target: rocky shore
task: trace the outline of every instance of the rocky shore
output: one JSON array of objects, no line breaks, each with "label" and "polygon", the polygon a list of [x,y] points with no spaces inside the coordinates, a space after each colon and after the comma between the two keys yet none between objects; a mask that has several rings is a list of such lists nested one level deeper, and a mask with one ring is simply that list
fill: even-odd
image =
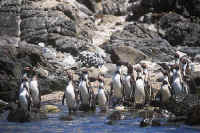
[{"label": "rocky shore", "polygon": [[[111,74],[113,73],[116,62],[121,61],[128,62],[133,65],[143,61],[147,62],[150,70],[152,86],[156,93],[160,86],[160,79],[163,76],[160,71],[163,62],[168,62],[172,61],[176,51],[180,51],[188,55],[193,60],[192,67],[191,78],[194,83],[193,89],[194,89],[193,95],[185,99],[184,103],[174,103],[167,109],[177,115],[182,114],[194,117],[198,116],[199,102],[197,102],[200,90],[200,24],[200,0],[100,0],[0,0],[0,99],[9,103],[16,100],[17,92],[21,80],[21,76],[24,72],[24,67],[28,66],[36,70],[27,72],[30,77],[36,72],[39,76],[39,87],[42,94],[42,100],[44,103],[53,102],[59,102],[68,78],[66,74],[67,70],[72,69],[76,76],[77,82],[80,72],[84,69],[88,69],[92,80],[96,77],[100,71],[106,74],[106,89],[110,87]],[[187,120],[188,124],[195,122]],[[190,107],[188,110],[188,105],[195,105]],[[98,68],[103,65],[102,69]],[[198,121],[199,117],[194,120]],[[95,81],[93,85],[95,89]],[[191,104],[193,100],[195,104]]]}]

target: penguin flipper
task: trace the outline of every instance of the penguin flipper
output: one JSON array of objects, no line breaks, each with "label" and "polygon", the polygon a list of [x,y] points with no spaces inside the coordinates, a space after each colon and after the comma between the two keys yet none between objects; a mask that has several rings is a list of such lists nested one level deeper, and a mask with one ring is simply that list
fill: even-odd
[{"label": "penguin flipper", "polygon": [[65,96],[65,92],[62,97],[62,105],[64,105]]}]

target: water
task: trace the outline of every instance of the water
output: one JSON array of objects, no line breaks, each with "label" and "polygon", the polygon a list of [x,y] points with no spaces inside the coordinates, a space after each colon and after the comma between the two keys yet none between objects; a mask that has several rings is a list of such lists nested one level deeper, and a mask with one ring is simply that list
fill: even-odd
[{"label": "water", "polygon": [[74,120],[72,121],[66,121],[60,120],[61,117],[66,115],[67,114],[66,109],[67,111],[66,107],[60,105],[60,107],[62,111],[58,113],[50,114],[48,114],[49,119],[34,122],[20,123],[8,122],[5,120],[0,120],[0,133],[54,133],[200,133],[200,130],[192,129],[185,126],[184,125],[180,126],[176,126],[154,127],[149,127],[143,128],[139,127],[139,124],[141,120],[141,118],[133,118],[133,116],[128,113],[125,116],[125,120],[122,120],[118,121],[113,125],[108,125],[107,122],[108,122],[107,118],[108,114],[104,114],[99,112],[98,109],[96,113],[86,113],[80,112],[75,116],[73,116]]}]

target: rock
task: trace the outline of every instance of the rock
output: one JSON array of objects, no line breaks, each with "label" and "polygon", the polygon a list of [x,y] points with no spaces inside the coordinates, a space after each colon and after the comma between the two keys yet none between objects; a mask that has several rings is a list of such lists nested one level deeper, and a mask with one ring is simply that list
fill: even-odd
[{"label": "rock", "polygon": [[60,112],[60,110],[57,106],[53,105],[45,105],[41,107],[41,111],[45,112],[46,113],[55,113]]},{"label": "rock", "polygon": [[165,12],[173,11],[180,14],[184,16],[199,16],[199,0],[193,0],[189,1],[185,0],[135,0],[137,1],[133,0],[135,1],[130,1],[130,5],[128,9],[129,9],[130,13],[130,15],[135,16],[132,18],[138,18],[149,12],[154,12],[158,13]]},{"label": "rock", "polygon": [[62,116],[61,115],[60,120],[67,121],[71,121],[75,119],[70,115],[67,116]]},{"label": "rock", "polygon": [[108,115],[108,119],[111,120],[121,120],[122,118],[122,114],[118,111],[114,111],[109,117]]},{"label": "rock", "polygon": [[192,107],[189,111],[187,115],[187,117],[186,124],[193,125],[200,125],[200,105],[195,105],[197,106]]},{"label": "rock", "polygon": [[126,46],[118,46],[120,47],[115,47],[112,49],[113,51],[111,54],[111,59],[113,63],[115,63],[119,61],[120,62],[128,62],[133,65],[133,64],[137,64],[138,63],[142,60],[145,60],[149,58],[142,52],[138,50],[137,50],[134,48]]},{"label": "rock", "polygon": [[[93,12],[98,12],[98,8],[97,3],[99,0],[76,0],[79,2],[83,4],[89,9]],[[102,0],[100,0],[100,1],[101,1]]]},{"label": "rock", "polygon": [[[113,33],[109,41],[100,46],[100,47],[104,48],[106,52],[111,53],[112,53],[114,47],[132,47],[142,52],[150,58],[152,58],[152,61],[157,61],[155,62],[162,61],[167,61],[172,60],[175,52],[173,47],[164,39],[159,38],[159,36],[155,32],[148,29],[144,25],[136,23],[131,23],[127,25],[126,25],[123,31]],[[115,59],[118,60],[118,58]]]},{"label": "rock", "polygon": [[151,125],[152,126],[161,126],[161,121],[158,119],[153,119]]},{"label": "rock", "polygon": [[106,14],[115,15],[119,16],[126,15],[128,6],[128,0],[103,0],[102,3],[103,13]]},{"label": "rock", "polygon": [[120,111],[125,111],[125,107],[123,106],[117,106],[116,105],[115,110]]},{"label": "rock", "polygon": [[163,36],[165,39],[169,41],[169,42],[172,46],[176,46],[178,45],[183,46],[198,47],[199,45],[200,39],[199,41],[200,36],[199,35],[200,29],[200,25],[198,24],[189,22],[188,20],[179,15],[175,13],[170,13],[168,14],[167,14],[162,17],[161,18],[159,24],[160,22],[160,26],[165,33]]},{"label": "rock", "polygon": [[189,10],[188,8],[189,12],[190,10],[191,15],[200,17],[200,0],[193,0],[189,1],[190,5],[188,5]]},{"label": "rock", "polygon": [[140,123],[140,127],[146,127],[150,125],[151,125],[150,119],[143,119]]}]

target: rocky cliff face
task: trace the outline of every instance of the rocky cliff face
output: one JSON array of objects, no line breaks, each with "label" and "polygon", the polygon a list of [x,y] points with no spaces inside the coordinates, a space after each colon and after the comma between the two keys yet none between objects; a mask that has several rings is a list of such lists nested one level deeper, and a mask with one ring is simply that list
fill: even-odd
[{"label": "rocky cliff face", "polygon": [[[113,63],[109,56],[118,56],[120,60],[131,60],[132,64],[136,63],[143,59],[147,59],[153,61],[168,61],[172,60],[175,51],[179,50],[195,57],[199,55],[200,33],[199,17],[200,11],[200,0],[183,1],[179,0],[98,0],[0,0],[0,91],[0,98],[6,100],[13,100],[16,96],[16,90],[18,89],[21,74],[25,66],[37,67],[37,72],[40,76],[40,87],[43,93],[59,89],[63,90],[66,77],[65,70],[72,68],[78,69],[84,66],[88,67],[93,66],[97,67],[108,62]],[[45,47],[38,46],[44,42]]]}]

